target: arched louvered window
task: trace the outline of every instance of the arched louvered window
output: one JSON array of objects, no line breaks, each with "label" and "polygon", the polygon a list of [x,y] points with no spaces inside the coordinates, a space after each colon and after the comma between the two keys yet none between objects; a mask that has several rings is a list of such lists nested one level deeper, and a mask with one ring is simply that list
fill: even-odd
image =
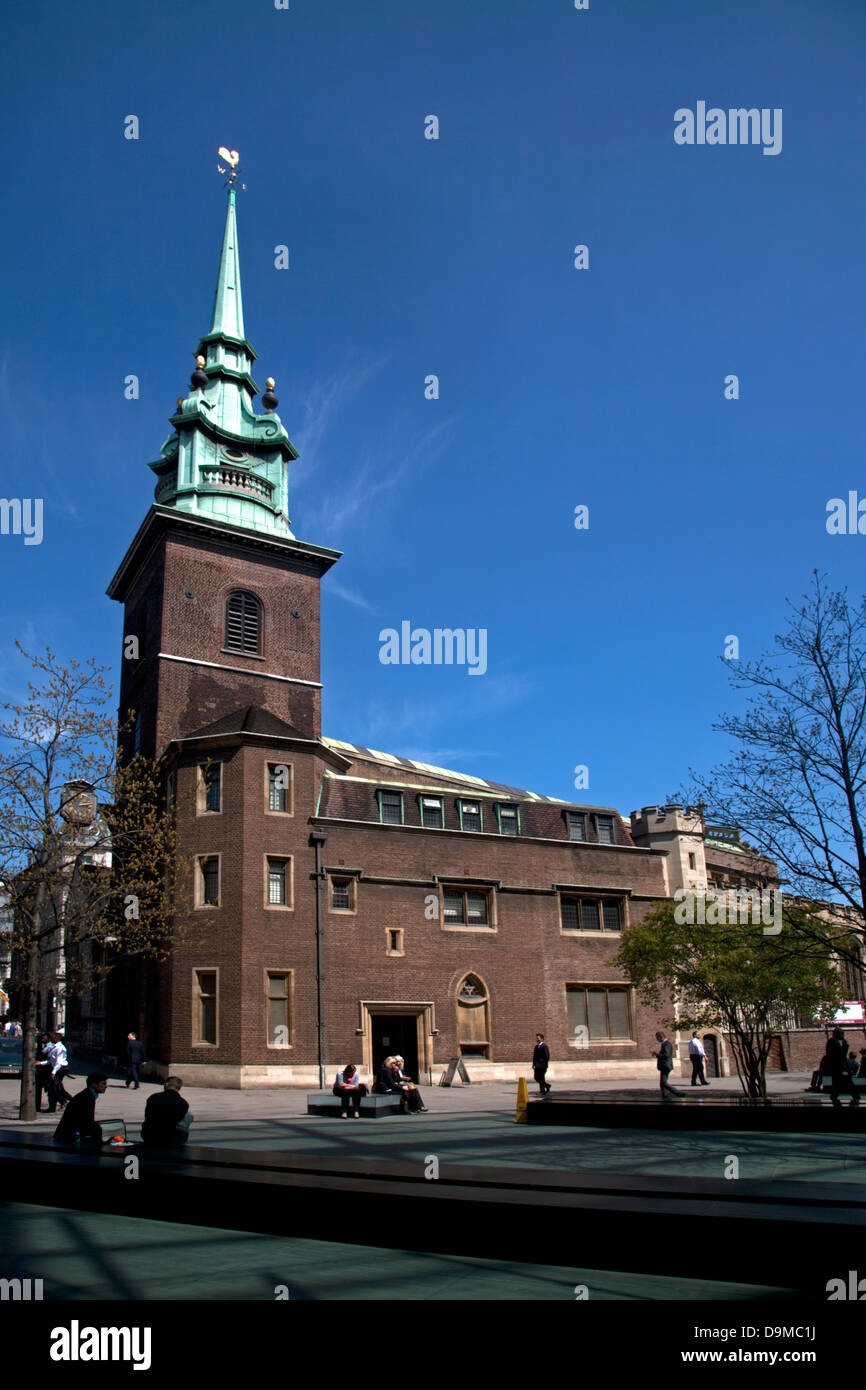
[{"label": "arched louvered window", "polygon": [[255,596],[247,591],[235,590],[228,597],[226,607],[226,620],[225,647],[231,650],[256,655],[261,655],[261,603]]}]

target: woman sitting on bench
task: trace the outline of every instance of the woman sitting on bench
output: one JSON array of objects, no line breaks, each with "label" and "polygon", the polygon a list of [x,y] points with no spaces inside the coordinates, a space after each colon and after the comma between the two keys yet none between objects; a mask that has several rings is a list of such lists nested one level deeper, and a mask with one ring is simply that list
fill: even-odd
[{"label": "woman sitting on bench", "polygon": [[367,1086],[360,1082],[357,1067],[350,1062],[337,1074],[333,1090],[333,1094],[341,1098],[342,1104],[341,1118],[347,1118],[347,1107],[351,1101],[355,1119],[361,1117],[357,1107],[360,1099],[367,1095]]},{"label": "woman sitting on bench", "polygon": [[400,1056],[395,1056],[394,1061],[400,1077],[400,1084],[407,1089],[410,1109],[413,1113],[426,1112],[427,1108],[424,1104],[418,1087],[403,1071],[404,1058]]},{"label": "woman sitting on bench", "polygon": [[405,1115],[409,1111],[415,1114],[418,1110],[420,1098],[412,1100],[418,1093],[410,1088],[403,1078],[395,1057],[386,1057],[377,1075],[376,1082],[376,1091],[380,1094],[398,1094],[400,1099],[400,1113]]}]

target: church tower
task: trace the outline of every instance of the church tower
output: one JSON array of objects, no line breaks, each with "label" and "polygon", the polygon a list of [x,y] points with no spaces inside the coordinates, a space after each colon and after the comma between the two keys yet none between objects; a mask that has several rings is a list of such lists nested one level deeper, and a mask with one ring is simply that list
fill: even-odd
[{"label": "church tower", "polygon": [[244,332],[233,165],[211,326],[200,340],[189,390],[170,418],[172,431],[151,467],[156,475],[155,499],[106,592],[125,606],[119,714],[133,713],[132,748],[164,762],[167,806],[176,819],[180,852],[189,868],[187,919],[170,963],[146,977],[128,965],[114,972],[107,1023],[107,1050],[119,1047],[130,1029],[144,1035],[148,1056],[198,1084],[243,1085],[248,1076],[292,1080],[296,1034],[313,1037],[305,1003],[292,997],[296,979],[315,979],[314,864],[308,825],[323,767],[345,770],[346,760],[321,742],[320,581],[340,553],[295,539],[289,520],[289,465],[298,456],[277,414],[273,379],[268,379],[261,415],[252,406],[259,389],[251,374],[256,355]]}]

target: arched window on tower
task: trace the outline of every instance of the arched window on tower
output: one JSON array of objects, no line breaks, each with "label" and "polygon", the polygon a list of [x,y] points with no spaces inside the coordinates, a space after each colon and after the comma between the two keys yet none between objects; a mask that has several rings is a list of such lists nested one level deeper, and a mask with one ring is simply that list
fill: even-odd
[{"label": "arched window on tower", "polygon": [[230,593],[226,602],[225,647],[230,650],[253,655],[261,655],[262,611],[261,604],[257,597],[248,591],[236,590]]},{"label": "arched window on tower", "polygon": [[475,1056],[488,1057],[490,1044],[489,999],[487,988],[476,974],[467,974],[460,983],[457,992],[457,1040],[461,1056]]}]

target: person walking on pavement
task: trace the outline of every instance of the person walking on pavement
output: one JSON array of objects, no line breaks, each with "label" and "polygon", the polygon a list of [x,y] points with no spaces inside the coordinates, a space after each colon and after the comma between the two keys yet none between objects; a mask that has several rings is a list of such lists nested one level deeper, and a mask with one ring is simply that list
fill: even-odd
[{"label": "person walking on pavement", "polygon": [[534,1079],[539,1086],[539,1095],[544,1095],[550,1092],[552,1088],[546,1080],[546,1074],[549,1066],[550,1054],[542,1033],[537,1033],[535,1046],[533,1052],[532,1063]]},{"label": "person walking on pavement", "polygon": [[137,1038],[135,1033],[129,1032],[126,1047],[127,1063],[127,1078],[125,1084],[127,1088],[133,1083],[133,1089],[139,1089],[139,1067],[145,1062],[145,1053],[143,1045]]},{"label": "person walking on pavement", "polygon": [[826,1059],[829,1064],[827,1068],[831,1079],[830,1097],[834,1107],[841,1107],[839,1096],[840,1091],[844,1091],[852,1096],[850,1104],[852,1107],[859,1106],[859,1093],[846,1066],[846,1060],[849,1049],[841,1027],[836,1027],[827,1043]]},{"label": "person walking on pavement", "polygon": [[49,1113],[55,1112],[59,1101],[62,1108],[68,1104],[72,1098],[65,1089],[64,1080],[69,1071],[67,1051],[60,1034],[52,1031],[49,1035],[50,1042],[49,1055],[51,1066],[51,1072],[49,1082],[49,1102],[48,1109]]},{"label": "person walking on pavement", "polygon": [[710,1085],[704,1074],[705,1051],[696,1031],[693,1031],[689,1046],[689,1052],[692,1068],[691,1086],[696,1086],[697,1084]]},{"label": "person walking on pavement", "polygon": [[655,1035],[660,1045],[659,1050],[651,1053],[657,1060],[657,1068],[659,1072],[661,1093],[664,1100],[669,1096],[677,1096],[678,1092],[668,1084],[668,1079],[673,1069],[673,1050],[672,1045],[663,1032],[657,1031]]}]

